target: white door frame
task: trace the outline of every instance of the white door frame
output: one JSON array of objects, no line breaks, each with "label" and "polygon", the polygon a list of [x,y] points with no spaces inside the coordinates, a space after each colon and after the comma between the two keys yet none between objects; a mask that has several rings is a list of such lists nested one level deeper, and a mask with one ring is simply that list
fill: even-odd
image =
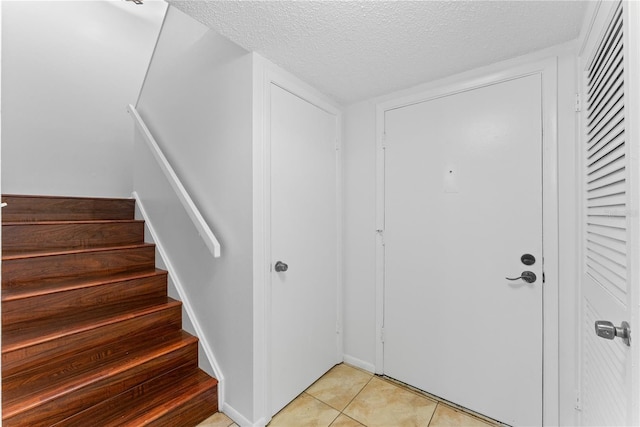
[{"label": "white door frame", "polygon": [[318,91],[264,58],[254,53],[254,119],[254,314],[254,378],[255,418],[262,415],[254,425],[265,425],[271,417],[272,403],[270,393],[272,381],[271,374],[271,294],[272,279],[271,270],[271,157],[270,123],[271,117],[271,86],[275,85],[336,117],[336,201],[337,237],[336,258],[337,266],[336,285],[337,289],[336,350],[336,363],[340,363],[343,358],[342,319],[343,315],[342,300],[342,160],[342,112],[340,108]]},{"label": "white door frame", "polygon": [[383,334],[384,326],[384,217],[385,204],[384,185],[384,119],[386,111],[459,93],[533,74],[540,74],[542,83],[543,157],[543,258],[545,278],[543,296],[543,425],[559,425],[559,304],[558,227],[559,221],[558,198],[557,103],[557,57],[548,59],[506,68],[473,78],[469,78],[391,100],[378,103],[376,107],[376,227],[377,234],[376,255],[376,341],[375,368],[378,374],[384,374]]}]

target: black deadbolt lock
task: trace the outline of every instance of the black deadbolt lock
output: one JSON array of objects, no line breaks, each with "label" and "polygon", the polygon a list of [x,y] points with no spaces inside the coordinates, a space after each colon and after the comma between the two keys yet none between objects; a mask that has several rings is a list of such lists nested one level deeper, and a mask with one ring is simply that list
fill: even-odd
[{"label": "black deadbolt lock", "polygon": [[535,262],[536,261],[534,256],[530,254],[523,254],[521,258],[521,262],[525,265],[533,265]]}]

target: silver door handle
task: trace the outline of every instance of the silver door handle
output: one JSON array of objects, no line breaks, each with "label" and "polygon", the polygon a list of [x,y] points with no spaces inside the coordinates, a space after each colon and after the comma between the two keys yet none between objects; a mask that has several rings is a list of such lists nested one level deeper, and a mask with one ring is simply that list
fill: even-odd
[{"label": "silver door handle", "polygon": [[626,345],[630,346],[631,337],[630,336],[630,326],[628,322],[624,321],[622,322],[620,327],[616,327],[612,322],[600,320],[595,322],[595,329],[596,335],[602,338],[612,340],[616,337],[621,338]]}]

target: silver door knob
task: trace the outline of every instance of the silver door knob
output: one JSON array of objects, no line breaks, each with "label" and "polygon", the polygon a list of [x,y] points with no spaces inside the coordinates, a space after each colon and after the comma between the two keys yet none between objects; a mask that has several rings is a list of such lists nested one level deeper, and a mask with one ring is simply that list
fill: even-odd
[{"label": "silver door knob", "polygon": [[630,336],[630,326],[628,322],[624,321],[622,322],[620,327],[616,327],[612,322],[599,320],[595,322],[595,329],[596,335],[602,338],[612,340],[616,337],[621,338],[626,345],[630,346],[631,337]]},{"label": "silver door knob", "polygon": [[288,266],[286,263],[279,261],[277,261],[274,267],[275,271],[278,272],[285,272],[288,270]]}]

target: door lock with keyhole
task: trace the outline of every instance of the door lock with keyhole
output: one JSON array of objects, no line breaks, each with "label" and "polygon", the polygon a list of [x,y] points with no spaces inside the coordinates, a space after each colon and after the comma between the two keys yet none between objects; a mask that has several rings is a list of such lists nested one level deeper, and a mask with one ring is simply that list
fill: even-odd
[{"label": "door lock with keyhole", "polygon": [[521,257],[521,261],[523,264],[528,266],[531,265],[535,264],[536,260],[534,256],[530,254],[523,254]]}]

